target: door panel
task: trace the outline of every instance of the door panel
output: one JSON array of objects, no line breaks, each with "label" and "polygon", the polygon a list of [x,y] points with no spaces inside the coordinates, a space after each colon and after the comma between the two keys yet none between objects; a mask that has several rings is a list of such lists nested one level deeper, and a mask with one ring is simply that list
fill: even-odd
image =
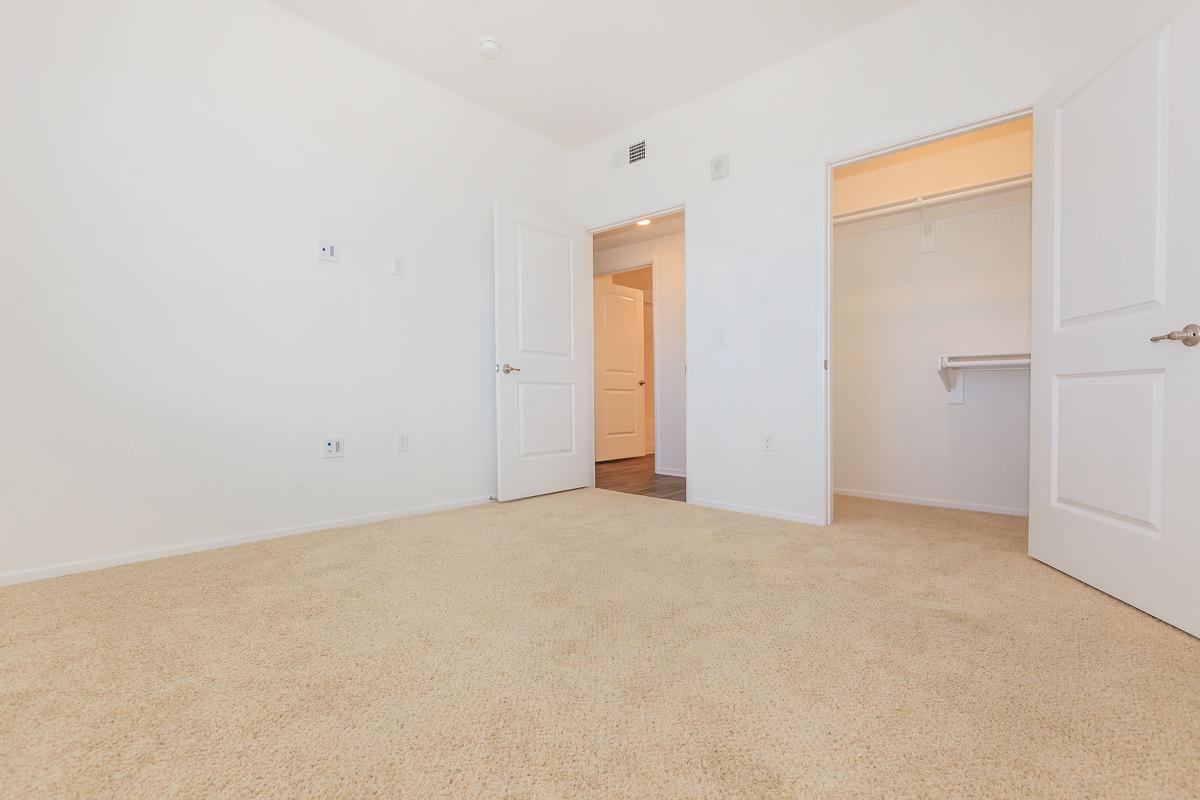
[{"label": "door panel", "polygon": [[1073,94],[1058,103],[1054,118],[1057,138],[1056,163],[1061,194],[1057,206],[1058,225],[1059,319],[1061,325],[1080,324],[1105,314],[1132,313],[1163,302],[1162,264],[1163,194],[1166,184],[1166,62],[1170,28],[1162,27],[1147,34]]},{"label": "door panel", "polygon": [[1169,341],[1152,344],[1149,338],[1200,320],[1200,253],[1193,230],[1200,215],[1200,166],[1194,144],[1200,137],[1200,4],[1178,1],[1146,5],[1116,29],[1123,32],[1064,79],[1035,108],[1034,226],[1031,427],[1030,555],[1196,635],[1200,632],[1200,494],[1193,486],[1192,463],[1200,453],[1200,348]]},{"label": "door panel", "polygon": [[519,294],[518,314],[520,335],[518,351],[521,355],[532,355],[571,358],[574,351],[573,332],[574,328],[573,277],[572,271],[563,267],[572,263],[572,241],[568,234],[547,231],[522,222],[516,222],[517,248],[516,259]]},{"label": "door panel", "polygon": [[594,280],[594,307],[596,354],[595,383],[595,406],[597,410],[595,452],[598,461],[642,456],[646,454],[644,382],[645,377],[644,320],[644,300],[642,290],[613,284],[608,276]]},{"label": "door panel", "polygon": [[590,245],[565,223],[533,212],[496,204],[496,306],[498,499],[502,501],[590,485],[592,473],[591,394],[588,390],[592,349],[584,347],[592,319],[587,294],[591,269]]},{"label": "door panel", "polygon": [[1163,372],[1137,373],[1055,377],[1054,437],[1052,457],[1054,464],[1054,503],[1061,508],[1095,515],[1101,521],[1157,537],[1161,520],[1161,488],[1163,464]]},{"label": "door panel", "polygon": [[578,444],[575,439],[575,387],[569,383],[534,383],[519,379],[518,411],[520,454],[521,458],[574,453]]}]

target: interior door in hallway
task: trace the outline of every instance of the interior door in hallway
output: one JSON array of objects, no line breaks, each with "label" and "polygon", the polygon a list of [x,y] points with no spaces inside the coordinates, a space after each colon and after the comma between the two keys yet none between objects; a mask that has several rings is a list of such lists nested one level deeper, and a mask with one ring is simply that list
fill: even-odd
[{"label": "interior door in hallway", "polygon": [[1200,495],[1195,478],[1200,449],[1200,345],[1200,328],[1188,326],[1200,322],[1200,241],[1194,229],[1200,213],[1200,3],[1178,1],[1146,5],[1115,40],[1068,76],[1035,107],[1030,555],[1193,634],[1200,635]]},{"label": "interior door in hallway", "polygon": [[496,203],[495,216],[497,498],[503,501],[590,485],[594,470],[590,431],[592,413],[589,380],[593,360],[589,334],[591,319],[588,297],[592,267],[590,242],[585,234],[566,223],[543,214]]},{"label": "interior door in hallway", "polygon": [[644,388],[645,380],[643,294],[641,290],[614,284],[610,275],[594,278],[595,359],[596,461],[602,461],[646,455]]}]

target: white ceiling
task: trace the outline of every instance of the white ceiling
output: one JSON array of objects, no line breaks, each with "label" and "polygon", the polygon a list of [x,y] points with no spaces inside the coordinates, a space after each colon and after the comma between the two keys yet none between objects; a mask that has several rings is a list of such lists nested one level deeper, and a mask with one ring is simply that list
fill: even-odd
[{"label": "white ceiling", "polygon": [[[568,146],[584,145],[914,2],[910,0],[740,0],[609,0],[593,3],[568,0],[273,0],[277,5],[497,113]],[[478,41],[486,35],[502,41],[503,53],[497,61],[485,61],[478,52]]]},{"label": "white ceiling", "polygon": [[677,212],[671,214],[653,218],[650,225],[640,226],[633,223],[620,227],[599,232],[593,235],[593,252],[601,252],[623,246],[683,232],[685,228],[684,212]]}]

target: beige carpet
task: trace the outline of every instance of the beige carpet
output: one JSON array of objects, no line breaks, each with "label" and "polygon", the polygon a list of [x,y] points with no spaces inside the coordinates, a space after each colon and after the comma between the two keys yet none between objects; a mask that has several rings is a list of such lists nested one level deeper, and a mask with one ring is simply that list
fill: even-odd
[{"label": "beige carpet", "polygon": [[773,798],[1033,797],[1194,798],[1200,795],[1200,642],[1025,557],[1023,520],[846,499],[836,527],[819,529],[598,490],[591,490],[265,542],[0,589],[0,797]]}]

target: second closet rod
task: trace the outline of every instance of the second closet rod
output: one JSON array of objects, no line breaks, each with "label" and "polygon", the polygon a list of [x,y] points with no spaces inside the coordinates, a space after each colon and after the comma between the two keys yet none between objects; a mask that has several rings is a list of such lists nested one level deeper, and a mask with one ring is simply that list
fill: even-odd
[{"label": "second closet rod", "polygon": [[973,197],[1026,187],[1032,185],[1032,175],[1027,174],[1022,176],[981,184],[975,186],[931,194],[875,207],[861,211],[841,214],[833,217],[833,224],[839,224],[864,220],[908,210],[917,210]]}]

